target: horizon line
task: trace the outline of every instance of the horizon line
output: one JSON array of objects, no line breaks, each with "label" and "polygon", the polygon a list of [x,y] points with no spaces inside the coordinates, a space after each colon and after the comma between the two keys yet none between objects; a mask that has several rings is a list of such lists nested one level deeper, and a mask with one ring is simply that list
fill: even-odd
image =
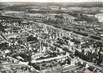
[{"label": "horizon line", "polygon": [[68,3],[76,3],[89,2],[103,2],[103,0],[0,0],[0,2],[27,2],[32,3],[30,2],[43,3],[61,3],[59,2],[63,3],[67,2]]}]

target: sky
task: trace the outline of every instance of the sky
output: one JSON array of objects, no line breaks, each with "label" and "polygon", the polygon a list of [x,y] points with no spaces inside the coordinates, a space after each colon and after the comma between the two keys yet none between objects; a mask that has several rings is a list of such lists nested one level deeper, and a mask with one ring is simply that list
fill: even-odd
[{"label": "sky", "polygon": [[0,0],[0,2],[103,2],[103,0]]}]

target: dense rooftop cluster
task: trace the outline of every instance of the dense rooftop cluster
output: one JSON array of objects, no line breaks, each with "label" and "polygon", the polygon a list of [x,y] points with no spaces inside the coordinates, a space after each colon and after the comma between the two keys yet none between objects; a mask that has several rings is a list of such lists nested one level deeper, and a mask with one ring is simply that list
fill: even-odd
[{"label": "dense rooftop cluster", "polygon": [[51,73],[61,73],[59,72],[68,73],[85,73],[89,72],[94,73],[103,73],[103,43],[102,34],[101,30],[103,30],[101,27],[102,23],[100,23],[94,16],[90,16],[89,18],[88,14],[79,13],[74,11],[72,14],[70,12],[54,13],[53,14],[48,12],[48,14],[37,14],[29,13],[25,14],[25,17],[19,18],[10,16],[0,16],[0,65],[0,70],[1,72],[6,71],[12,71],[16,73],[22,73],[22,72],[26,73],[30,72],[36,73],[40,72]]}]

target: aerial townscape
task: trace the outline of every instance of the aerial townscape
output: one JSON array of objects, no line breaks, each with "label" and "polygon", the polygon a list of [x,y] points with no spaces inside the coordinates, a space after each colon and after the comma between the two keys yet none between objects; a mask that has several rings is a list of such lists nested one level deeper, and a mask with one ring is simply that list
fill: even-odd
[{"label": "aerial townscape", "polygon": [[64,3],[44,3],[22,2],[24,3],[18,2],[11,2],[3,3],[5,2],[0,2],[0,73],[103,73],[103,3],[101,2],[92,2]]}]

